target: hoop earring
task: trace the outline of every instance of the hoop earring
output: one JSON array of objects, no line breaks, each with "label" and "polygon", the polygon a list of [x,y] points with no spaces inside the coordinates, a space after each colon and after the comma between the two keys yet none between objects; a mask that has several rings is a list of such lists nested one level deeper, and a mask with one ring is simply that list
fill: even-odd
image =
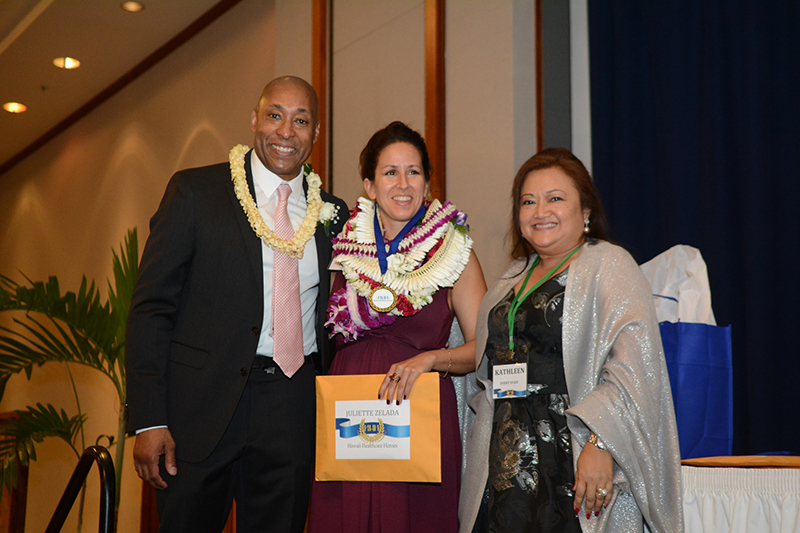
[{"label": "hoop earring", "polygon": [[589,225],[590,221],[588,217],[584,220],[584,230],[583,230],[585,234],[588,234],[590,230],[589,227]]}]

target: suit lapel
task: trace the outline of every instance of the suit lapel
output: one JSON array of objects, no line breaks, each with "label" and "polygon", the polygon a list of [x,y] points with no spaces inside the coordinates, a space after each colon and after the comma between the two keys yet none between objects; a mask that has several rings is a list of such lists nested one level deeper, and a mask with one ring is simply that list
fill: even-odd
[{"label": "suit lapel", "polygon": [[[317,224],[314,236],[317,254],[319,278],[319,291],[316,306],[316,322],[315,327],[317,338],[317,352],[314,362],[315,369],[320,374],[324,374],[329,366],[328,339],[324,324],[326,319],[328,295],[330,290],[330,272],[328,268],[331,258],[331,237],[325,233],[324,225]],[[304,180],[303,185],[307,195],[308,183]]]},{"label": "suit lapel", "polygon": [[[331,258],[330,241],[330,236],[325,234],[324,225],[320,224],[317,224],[314,237],[317,250],[318,266],[321,282],[324,274],[327,274],[329,263]],[[303,185],[304,192],[307,196],[308,190],[308,183],[304,178]]]},{"label": "suit lapel", "polygon": [[[262,257],[261,242],[250,225],[236,195],[232,185],[228,187],[230,198],[236,213],[236,218],[244,241],[247,259],[250,264],[259,288],[259,294],[263,294],[263,264]],[[251,150],[245,156],[245,169],[248,186],[251,196],[255,199],[254,181],[250,161]]]}]

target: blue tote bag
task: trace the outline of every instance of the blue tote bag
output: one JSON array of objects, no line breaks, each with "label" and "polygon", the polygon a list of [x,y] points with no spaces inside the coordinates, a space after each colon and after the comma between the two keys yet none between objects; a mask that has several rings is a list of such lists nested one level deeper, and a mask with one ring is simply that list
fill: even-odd
[{"label": "blue tote bag", "polygon": [[660,322],[660,329],[670,381],[677,421],[682,459],[716,456],[727,456],[731,454],[733,434],[733,398],[731,332],[730,326],[723,327],[697,323],[677,322]]}]

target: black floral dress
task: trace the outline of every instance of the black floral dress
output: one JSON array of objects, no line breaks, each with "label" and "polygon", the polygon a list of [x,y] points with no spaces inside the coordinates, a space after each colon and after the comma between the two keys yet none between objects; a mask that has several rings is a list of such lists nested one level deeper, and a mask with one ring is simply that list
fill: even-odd
[{"label": "black floral dress", "polygon": [[573,507],[574,474],[569,432],[564,415],[569,403],[562,358],[562,311],[567,274],[566,270],[539,286],[520,306],[515,317],[515,355],[510,359],[508,345],[508,311],[514,296],[513,290],[493,308],[489,315],[489,333],[486,350],[491,377],[493,365],[515,362],[528,362],[528,397],[519,399],[496,399],[489,458],[489,475],[486,495],[474,529],[475,532],[580,532],[580,526]]}]

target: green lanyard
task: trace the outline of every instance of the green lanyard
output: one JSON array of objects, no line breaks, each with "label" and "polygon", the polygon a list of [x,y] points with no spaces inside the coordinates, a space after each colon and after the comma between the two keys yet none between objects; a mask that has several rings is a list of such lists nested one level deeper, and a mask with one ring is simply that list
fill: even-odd
[{"label": "green lanyard", "polygon": [[513,339],[514,333],[514,323],[516,314],[523,301],[534,291],[550,278],[566,261],[580,249],[580,245],[571,252],[557,265],[526,292],[524,291],[533,270],[539,261],[538,255],[525,277],[522,285],[512,301],[509,310],[508,318],[509,334],[509,346],[510,356],[514,356],[514,343]]}]

